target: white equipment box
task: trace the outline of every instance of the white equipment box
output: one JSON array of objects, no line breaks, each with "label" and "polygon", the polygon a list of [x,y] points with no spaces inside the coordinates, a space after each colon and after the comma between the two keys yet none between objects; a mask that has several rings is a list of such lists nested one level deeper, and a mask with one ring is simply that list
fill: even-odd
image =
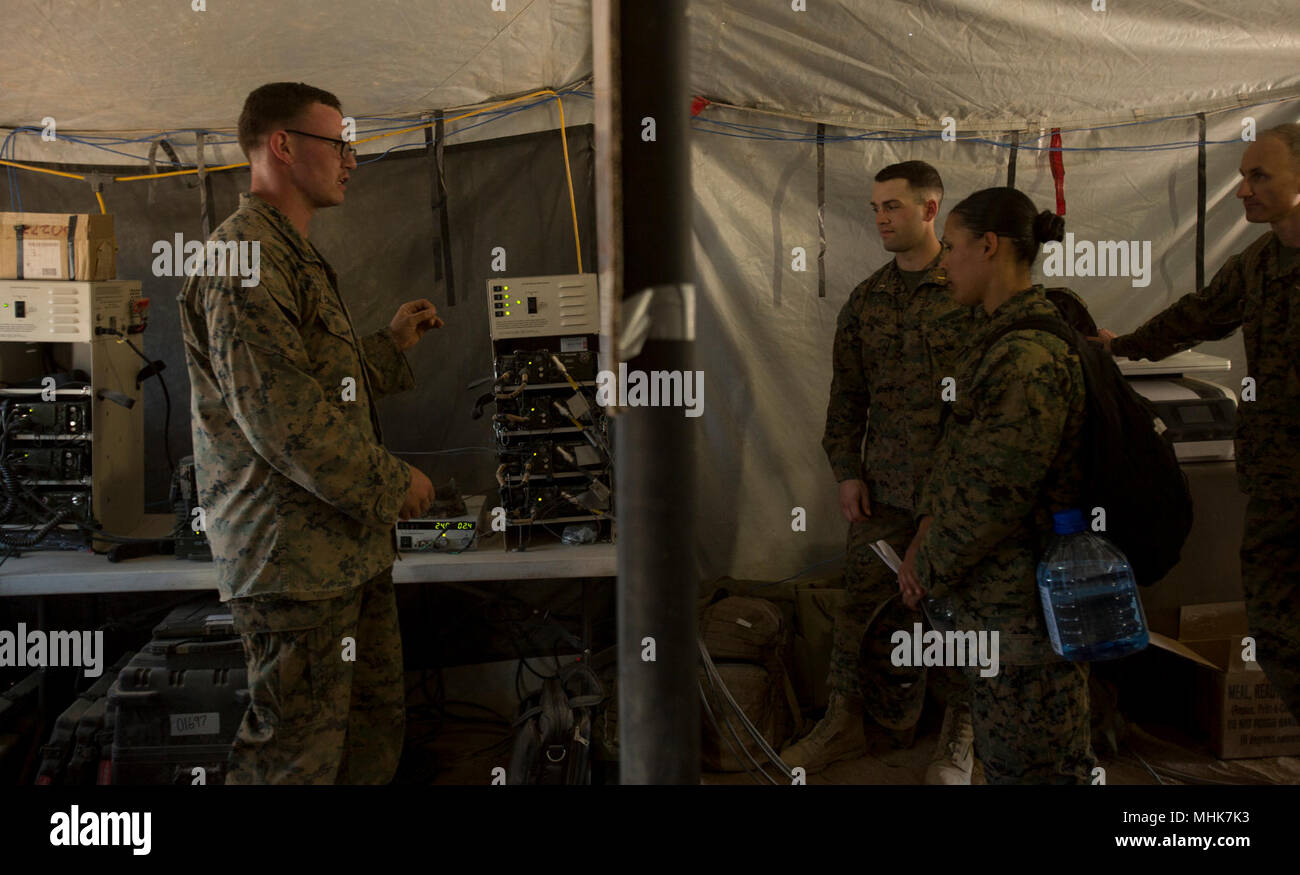
[{"label": "white equipment box", "polygon": [[1168,430],[1167,435],[1180,462],[1233,460],[1237,399],[1232,390],[1216,383],[1184,375],[1190,374],[1227,373],[1232,369],[1230,360],[1188,350],[1157,361],[1116,358],[1116,363],[1133,388],[1151,403]]},{"label": "white equipment box", "polygon": [[141,282],[128,280],[93,282],[57,280],[0,280],[0,341],[91,343],[105,335],[96,328],[123,333],[137,321],[136,306],[141,296]]},{"label": "white equipment box", "polygon": [[[35,455],[48,460],[53,452],[83,461],[51,472],[20,476],[28,487],[71,501],[70,494],[89,492],[92,516],[108,532],[124,535],[136,530],[144,518],[144,437],[142,392],[135,379],[144,362],[117,336],[144,322],[136,304],[141,300],[141,282],[128,280],[102,282],[2,280],[0,284],[0,385],[0,403],[10,414],[5,426],[10,465],[16,468]],[[56,371],[84,371],[90,385],[69,384],[49,390],[17,386],[40,378],[48,371],[47,358]],[[143,343],[143,334],[137,331],[132,338],[138,347]],[[83,411],[73,422],[71,411]],[[19,524],[4,522],[6,528]]]},{"label": "white equipment box", "polygon": [[532,277],[494,278],[486,281],[490,332],[492,341],[505,339],[568,335],[599,334],[597,275],[593,273]]},{"label": "white equipment box", "polygon": [[1189,377],[1130,379],[1130,385],[1153,405],[1167,429],[1164,435],[1170,439],[1179,462],[1232,460],[1235,456],[1233,441],[1236,423],[1236,397],[1230,389],[1214,383]]}]

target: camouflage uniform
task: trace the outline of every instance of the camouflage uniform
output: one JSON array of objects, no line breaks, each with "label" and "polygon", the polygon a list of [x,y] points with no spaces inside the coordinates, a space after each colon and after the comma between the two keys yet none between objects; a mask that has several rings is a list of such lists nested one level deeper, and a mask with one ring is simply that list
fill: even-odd
[{"label": "camouflage uniform", "polygon": [[918,550],[916,569],[921,585],[935,597],[950,599],[957,630],[999,632],[1000,673],[987,679],[968,669],[976,750],[989,782],[1088,783],[1095,762],[1090,745],[1087,667],[1067,662],[1052,652],[1036,587],[1040,535],[1050,529],[1050,511],[1075,506],[1082,477],[1080,450],[1086,411],[1085,385],[1079,360],[1064,341],[1046,332],[1025,329],[1004,336],[986,351],[986,338],[1003,325],[1031,316],[1060,314],[1038,285],[1006,301],[989,317],[976,307],[980,324],[958,367],[957,397],[931,472],[923,487],[915,515],[935,518]]},{"label": "camouflage uniform", "polygon": [[[410,367],[388,328],[358,341],[331,268],[282,212],[257,196],[245,194],[238,210],[211,235],[214,241],[257,241],[260,245],[260,283],[244,288],[239,276],[190,276],[178,298],[191,390],[191,408],[197,482],[223,601],[231,600],[238,631],[244,636],[255,705],[237,740],[232,771],[242,780],[327,779],[338,766],[286,765],[334,755],[339,746],[301,720],[303,714],[333,713],[328,695],[356,703],[401,701],[400,637],[392,601],[391,583],[384,584],[395,557],[393,528],[410,481],[408,466],[384,449],[374,400],[415,386]],[[340,661],[339,642],[359,598],[374,622],[356,627],[358,660],[386,659],[390,663],[355,675],[352,666],[326,667],[323,660]],[[311,707],[279,710],[277,705],[310,695]],[[379,719],[352,714],[351,726],[363,728]],[[304,666],[310,663],[311,694],[304,693]],[[348,740],[349,748],[372,743],[361,738]],[[363,689],[378,677],[385,686]],[[384,772],[377,759],[370,777]]]},{"label": "camouflage uniform", "polygon": [[[387,569],[370,582],[343,595],[325,599],[239,598],[230,603],[247,655],[251,701],[235,739],[226,784],[387,784],[395,774],[404,736],[405,714],[401,645],[391,571]],[[354,653],[344,653],[346,638],[352,638]]]},{"label": "camouflage uniform", "polygon": [[1244,332],[1248,376],[1254,381],[1256,400],[1239,403],[1236,442],[1236,464],[1240,489],[1249,497],[1241,555],[1243,585],[1251,633],[1256,640],[1259,664],[1296,719],[1300,719],[1300,514],[1300,380],[1297,358],[1300,351],[1300,264],[1292,257],[1284,264],[1284,248],[1271,230],[1242,252],[1229,258],[1205,289],[1187,295],[1131,333],[1112,340],[1111,349],[1117,355],[1158,360],[1200,342],[1225,338],[1241,326]]},{"label": "camouflage uniform", "polygon": [[[927,273],[911,294],[898,267],[892,260],[855,288],[838,316],[833,355],[833,376],[822,443],[837,481],[860,479],[868,483],[872,515],[866,522],[849,524],[845,577],[846,601],[834,624],[829,687],[847,697],[863,696],[866,711],[877,723],[892,729],[905,729],[917,723],[924,696],[926,670],[892,666],[890,636],[895,629],[910,629],[920,615],[890,597],[899,594],[898,578],[872,551],[870,545],[883,538],[902,556],[917,530],[912,513],[920,481],[929,468],[931,454],[939,439],[941,379],[954,374],[955,362],[973,323],[970,310],[953,302],[938,266],[942,253],[927,266]],[[960,698],[962,685],[954,672],[948,699]],[[867,436],[865,468],[862,455],[863,434]],[[871,656],[859,664],[860,648]],[[870,623],[871,638],[862,641]]]}]

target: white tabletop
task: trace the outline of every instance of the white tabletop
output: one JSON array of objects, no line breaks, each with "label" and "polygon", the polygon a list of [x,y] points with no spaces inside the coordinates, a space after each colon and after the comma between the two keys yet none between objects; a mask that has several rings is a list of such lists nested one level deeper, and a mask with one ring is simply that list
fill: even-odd
[{"label": "white tabletop", "polygon": [[[83,552],[48,551],[28,553],[0,564],[0,596],[15,596],[197,590],[216,590],[216,575],[212,563],[178,559],[173,556],[149,556],[111,564],[105,556]],[[456,554],[403,553],[392,569],[395,583],[542,579],[549,578],[616,577],[617,557],[615,544],[565,545],[557,542],[539,543],[522,552],[505,552],[498,537],[495,544]]]}]

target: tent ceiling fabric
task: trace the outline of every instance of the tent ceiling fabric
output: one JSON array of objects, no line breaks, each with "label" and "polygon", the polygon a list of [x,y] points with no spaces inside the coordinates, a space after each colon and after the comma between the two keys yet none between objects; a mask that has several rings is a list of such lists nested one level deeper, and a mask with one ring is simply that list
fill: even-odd
[{"label": "tent ceiling fabric", "polygon": [[951,117],[1000,129],[1023,127],[1042,120],[1059,125],[1132,120],[1135,109],[1147,115],[1208,110],[1300,86],[1300,16],[1294,0],[1242,0],[1228,4],[1188,0],[1146,0],[1138,5],[1111,0],[1106,12],[1093,12],[1089,1],[1055,2],[1012,0],[874,0],[834,4],[808,2],[808,12],[792,12],[789,3],[712,2],[690,4],[693,89],[707,97],[850,126],[870,127]]},{"label": "tent ceiling fabric", "polygon": [[[1111,2],[1107,12],[1093,12],[1089,2],[1014,2],[1010,0],[811,2],[806,12],[794,12],[788,2],[710,2],[689,3],[693,91],[717,100],[865,127],[949,116],[1001,128],[1040,120],[1061,124],[1124,120],[1134,115],[1205,110],[1300,88],[1295,0],[1239,0],[1227,5],[1194,0],[1145,0],[1139,5]],[[186,2],[9,0],[4,18],[9,48],[0,58],[0,126],[34,124],[51,115],[68,131],[127,131],[231,127],[231,104],[260,83],[286,79],[307,81],[335,91],[351,114],[384,115],[464,105],[579,79],[591,71],[590,4],[581,0],[506,0],[506,12],[493,12],[490,0],[394,0],[286,2],[219,0],[198,13]]]},{"label": "tent ceiling fabric", "polygon": [[44,116],[55,116],[60,128],[72,131],[144,131],[181,128],[230,128],[232,111],[254,87],[270,81],[304,81],[335,92],[350,114],[385,115],[472,104],[497,96],[570,83],[591,71],[589,3],[578,0],[507,0],[507,12],[493,12],[489,0],[317,0],[313,2],[254,0],[210,0],[204,13],[193,11],[189,0],[111,0],[52,3],[47,0],[5,0],[6,51],[0,57],[0,125],[38,124]]}]

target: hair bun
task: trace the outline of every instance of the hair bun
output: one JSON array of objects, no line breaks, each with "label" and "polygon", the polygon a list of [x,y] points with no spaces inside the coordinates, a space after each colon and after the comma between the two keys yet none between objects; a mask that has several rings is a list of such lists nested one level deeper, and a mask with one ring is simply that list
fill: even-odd
[{"label": "hair bun", "polygon": [[1035,241],[1040,244],[1051,241],[1062,241],[1064,237],[1064,218],[1044,209],[1035,217],[1033,225],[1033,233]]}]

